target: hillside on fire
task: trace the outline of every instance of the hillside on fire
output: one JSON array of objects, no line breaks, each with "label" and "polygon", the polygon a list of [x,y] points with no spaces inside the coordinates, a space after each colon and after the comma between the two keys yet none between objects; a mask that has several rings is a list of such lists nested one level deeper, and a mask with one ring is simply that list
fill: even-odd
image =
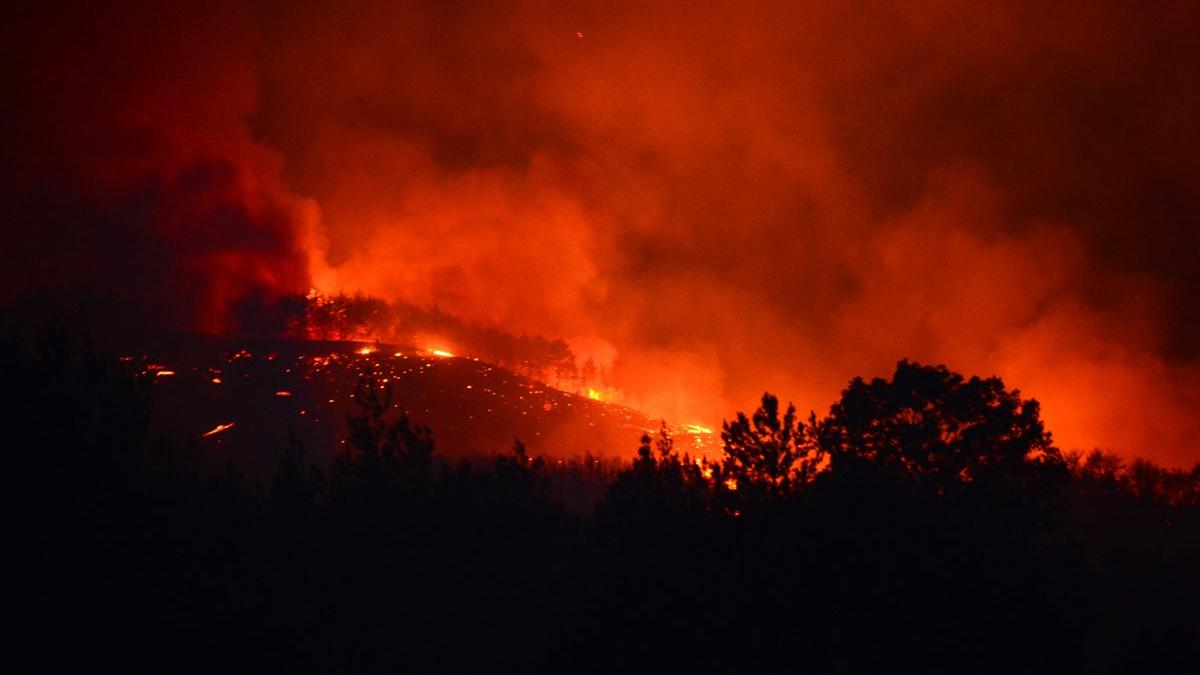
[{"label": "hillside on fire", "polygon": [[49,1],[6,6],[0,75],[0,429],[8,497],[12,669],[56,672],[1075,673],[1091,675],[1200,674],[1200,2],[889,0],[161,0]]}]

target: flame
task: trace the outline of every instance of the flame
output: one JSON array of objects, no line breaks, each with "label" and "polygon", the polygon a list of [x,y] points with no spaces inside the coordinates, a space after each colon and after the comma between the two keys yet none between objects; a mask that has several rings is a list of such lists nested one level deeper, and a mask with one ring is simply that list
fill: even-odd
[{"label": "flame", "polygon": [[228,422],[230,423],[219,424],[212,429],[204,433],[201,437],[209,437],[229,429],[235,426],[235,422]]},{"label": "flame", "polygon": [[372,354],[375,350],[374,348],[365,346],[355,351],[358,355],[368,355]]},{"label": "flame", "polygon": [[587,391],[587,398],[597,401],[603,401],[604,398],[601,392],[590,387]]},{"label": "flame", "polygon": [[455,356],[454,354],[448,351],[441,349],[430,349],[429,352],[434,355],[439,357],[446,358],[450,358]]}]

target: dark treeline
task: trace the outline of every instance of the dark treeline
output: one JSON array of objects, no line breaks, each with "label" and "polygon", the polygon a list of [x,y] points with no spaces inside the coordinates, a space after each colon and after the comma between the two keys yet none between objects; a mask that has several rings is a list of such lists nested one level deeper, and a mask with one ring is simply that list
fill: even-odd
[{"label": "dark treeline", "polygon": [[[85,663],[90,669],[227,672],[551,671],[556,672],[1036,672],[1145,673],[1197,672],[1197,571],[1200,567],[1200,470],[1169,470],[1104,454],[1065,457],[1053,446],[1034,401],[1022,399],[997,379],[964,378],[945,369],[901,362],[890,380],[853,380],[826,416],[802,418],[767,394],[756,411],[725,424],[723,459],[702,462],[677,451],[666,432],[643,438],[635,459],[612,474],[587,459],[564,469],[528,455],[521,443],[486,466],[439,459],[430,430],[395,413],[386,388],[366,377],[359,385],[345,451],[330,465],[315,467],[293,441],[270,485],[248,485],[232,466],[218,476],[201,473],[195,450],[148,437],[149,386],[51,324],[30,338],[14,330],[0,351],[6,404],[16,610],[22,639],[42,671]],[[561,503],[564,491],[597,498],[591,511]]]}]

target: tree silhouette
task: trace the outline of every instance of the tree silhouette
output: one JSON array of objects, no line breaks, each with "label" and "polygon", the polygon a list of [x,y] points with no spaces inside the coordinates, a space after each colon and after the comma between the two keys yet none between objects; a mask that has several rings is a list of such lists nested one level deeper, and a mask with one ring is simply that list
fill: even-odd
[{"label": "tree silhouette", "polygon": [[779,499],[788,495],[811,481],[823,461],[823,450],[814,440],[810,427],[797,419],[795,406],[789,404],[781,418],[778,398],[765,392],[760,406],[749,419],[740,411],[733,422],[724,422],[722,436],[725,455],[718,487],[737,492],[745,500]]},{"label": "tree silhouette", "polygon": [[606,517],[616,517],[630,527],[648,526],[652,528],[664,525],[664,520],[677,522],[682,518],[692,517],[707,510],[710,481],[704,476],[707,466],[693,459],[686,453],[681,455],[675,450],[673,441],[664,422],[654,440],[649,434],[642,435],[636,457],[629,468],[620,472],[609,487],[603,506]]},{"label": "tree silhouette", "polygon": [[1041,421],[1038,401],[1021,399],[1018,391],[1006,389],[999,377],[966,379],[942,366],[927,367],[901,360],[891,380],[855,378],[816,429],[817,442],[830,456],[833,474],[856,474],[865,470],[884,473],[913,487],[942,495],[971,491],[1000,491],[1046,497],[1067,478],[1066,464]]},{"label": "tree silhouette", "polygon": [[495,461],[494,468],[497,496],[504,503],[519,505],[525,505],[546,499],[547,482],[545,461],[541,458],[533,458],[529,456],[525,445],[519,439],[514,441],[511,454],[498,456]]},{"label": "tree silhouette", "polygon": [[335,488],[340,494],[375,505],[394,504],[399,500],[424,497],[429,494],[432,478],[431,471],[434,448],[432,435],[428,427],[412,422],[407,415],[397,413],[392,402],[392,388],[382,384],[368,371],[358,380],[353,397],[359,412],[347,416],[348,432],[346,448],[333,464],[332,471]]},{"label": "tree silhouette", "polygon": [[271,512],[277,516],[300,520],[309,516],[315,507],[315,501],[320,490],[321,478],[321,471],[315,466],[305,471],[304,460],[305,450],[300,441],[293,435],[289,435],[288,443],[281,457],[278,469],[272,481],[270,490]]}]

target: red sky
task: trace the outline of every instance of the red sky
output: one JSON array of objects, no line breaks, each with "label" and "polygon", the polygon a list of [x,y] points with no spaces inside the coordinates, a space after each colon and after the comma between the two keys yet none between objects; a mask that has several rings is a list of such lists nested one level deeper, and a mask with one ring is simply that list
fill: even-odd
[{"label": "red sky", "polygon": [[1030,7],[993,7],[970,3],[617,3],[611,2],[205,3],[58,6],[17,16],[4,54],[5,231],[11,233],[2,278],[8,296],[37,288],[100,289],[125,318],[212,330],[234,328],[231,302],[317,286],[436,305],[467,319],[571,340],[579,351],[609,361],[627,399],[657,414],[714,425],[767,389],[821,413],[852,375],[883,376],[903,357],[982,375],[995,374],[1043,403],[1044,415],[1063,448],[1104,447],[1178,466],[1200,460],[1200,320],[1196,301],[1200,247],[1200,11],[1194,3],[1023,3]]}]

